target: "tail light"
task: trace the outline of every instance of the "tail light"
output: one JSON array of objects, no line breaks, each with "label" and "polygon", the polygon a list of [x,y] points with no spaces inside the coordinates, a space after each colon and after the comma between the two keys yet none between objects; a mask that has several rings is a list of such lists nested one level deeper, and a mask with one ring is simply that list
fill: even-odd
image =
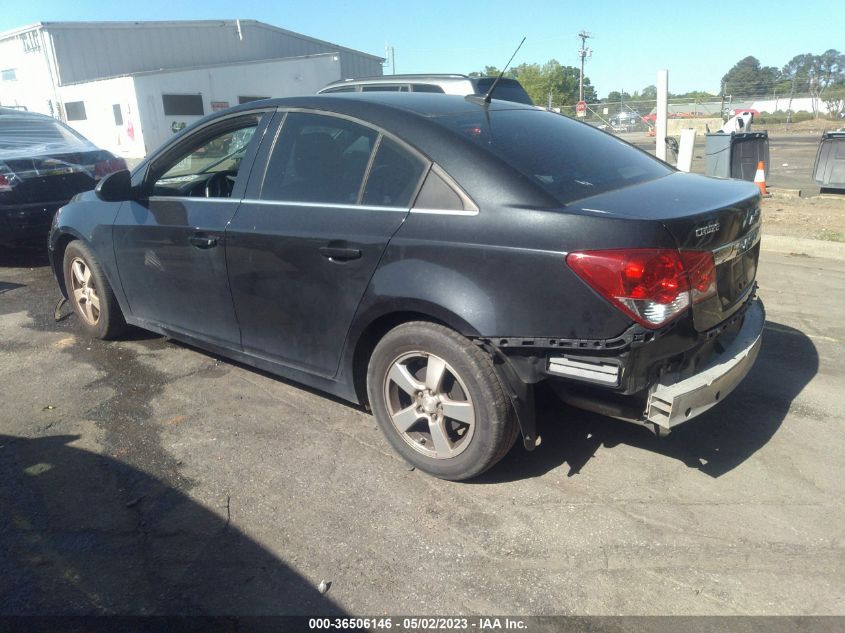
[{"label": "tail light", "polygon": [[697,303],[716,294],[716,279],[714,258],[712,252],[706,251],[680,251],[680,255],[689,279],[691,296],[693,304]]},{"label": "tail light", "polygon": [[0,192],[4,192],[11,191],[13,187],[13,182],[15,178],[15,174],[8,169],[4,163],[0,163]]},{"label": "tail light", "polygon": [[94,177],[98,180],[111,173],[127,169],[126,161],[122,158],[114,157],[106,160],[97,162],[94,167]]},{"label": "tail light", "polygon": [[692,304],[713,295],[716,291],[714,259],[711,253],[702,251],[679,251],[668,249],[627,249],[577,252],[569,254],[566,261],[575,273],[622,311],[643,326],[654,329],[663,325],[680,315]]}]

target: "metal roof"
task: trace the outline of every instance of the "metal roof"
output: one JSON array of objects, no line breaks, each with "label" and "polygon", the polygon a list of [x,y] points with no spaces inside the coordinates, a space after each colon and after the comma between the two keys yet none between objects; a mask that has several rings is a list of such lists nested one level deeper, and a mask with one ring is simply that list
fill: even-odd
[{"label": "metal roof", "polygon": [[151,71],[181,69],[332,53],[338,53],[342,76],[379,75],[383,58],[254,20],[198,20],[193,21],[83,22],[42,22],[0,34],[1,41],[35,29],[43,30],[49,36],[54,50],[59,84],[64,85]]}]

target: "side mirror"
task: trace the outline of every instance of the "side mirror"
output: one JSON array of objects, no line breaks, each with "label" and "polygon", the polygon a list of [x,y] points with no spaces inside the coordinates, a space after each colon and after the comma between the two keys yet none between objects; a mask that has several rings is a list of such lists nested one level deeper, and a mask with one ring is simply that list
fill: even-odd
[{"label": "side mirror", "polygon": [[109,174],[100,180],[95,188],[95,192],[98,198],[104,201],[126,201],[131,199],[132,190],[131,183],[131,176],[129,170],[121,170]]}]

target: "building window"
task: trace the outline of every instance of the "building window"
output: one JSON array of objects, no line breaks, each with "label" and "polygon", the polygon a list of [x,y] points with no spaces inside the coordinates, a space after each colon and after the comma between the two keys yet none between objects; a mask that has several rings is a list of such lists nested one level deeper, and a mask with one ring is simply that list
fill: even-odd
[{"label": "building window", "polygon": [[251,102],[261,100],[268,99],[271,97],[259,96],[238,96],[238,104],[243,104]]},{"label": "building window", "polygon": [[202,95],[198,94],[185,95],[181,94],[163,94],[162,97],[164,110],[164,114],[168,116],[204,116],[204,109]]},{"label": "building window", "polygon": [[121,108],[120,104],[113,104],[113,114],[116,127],[117,126],[123,126],[123,120]]},{"label": "building window", "polygon": [[0,80],[5,81],[16,81],[16,69],[6,69],[1,71],[0,72]]},{"label": "building window", "polygon": [[66,117],[68,121],[86,120],[87,119],[84,102],[82,101],[78,101],[74,102],[67,102],[63,105],[65,106]]},{"label": "building window", "polygon": [[39,31],[28,31],[19,36],[22,42],[25,53],[34,52],[41,50]]}]

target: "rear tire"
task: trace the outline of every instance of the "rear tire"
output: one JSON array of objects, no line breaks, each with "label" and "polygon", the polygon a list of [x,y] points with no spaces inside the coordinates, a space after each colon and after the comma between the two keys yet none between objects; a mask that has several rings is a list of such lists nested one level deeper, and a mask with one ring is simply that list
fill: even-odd
[{"label": "rear tire", "polygon": [[500,460],[514,444],[518,430],[512,406],[486,353],[467,339],[446,327],[426,322],[410,322],[398,326],[386,334],[376,346],[370,359],[367,380],[368,398],[378,423],[393,448],[413,466],[437,477],[450,480],[464,480],[481,474]]},{"label": "rear tire", "polygon": [[63,265],[64,278],[68,299],[84,330],[89,336],[101,339],[112,339],[121,335],[126,330],[126,324],[118,303],[101,267],[90,249],[84,244],[78,241],[72,241],[67,247],[64,254]]}]

